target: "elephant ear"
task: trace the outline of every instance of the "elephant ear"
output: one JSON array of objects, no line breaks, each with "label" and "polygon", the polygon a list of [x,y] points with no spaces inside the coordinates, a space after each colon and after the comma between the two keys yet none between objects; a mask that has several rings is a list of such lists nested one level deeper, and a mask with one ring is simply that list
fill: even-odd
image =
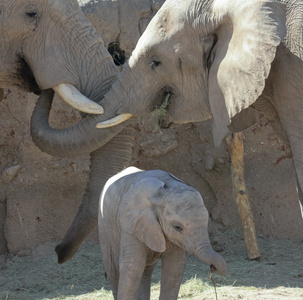
[{"label": "elephant ear", "polygon": [[302,6],[302,2],[300,1],[293,1],[293,3],[291,3],[291,9],[288,10],[287,15],[286,26],[287,24],[287,32],[285,40],[283,41],[284,43],[290,51],[302,60],[303,60],[303,53],[301,45],[303,44],[303,21]]},{"label": "elephant ear", "polygon": [[275,57],[276,49],[286,34],[286,12],[285,5],[280,3],[268,1],[246,0],[215,0],[213,6],[213,16],[218,27],[214,32],[218,36],[218,41],[216,46],[214,60],[211,66],[209,74],[209,99],[214,122],[213,127],[215,146],[219,145],[228,132],[226,127],[230,124],[231,118],[244,109],[250,106],[261,94],[265,86],[265,82],[270,72],[271,64]]},{"label": "elephant ear", "polygon": [[151,197],[156,197],[159,189],[164,187],[164,182],[161,181],[155,178],[144,178],[132,185],[122,199],[119,209],[119,216],[121,229],[132,235],[135,235],[138,239],[152,250],[158,252],[164,252],[166,248],[165,238],[162,230],[155,213],[155,209],[151,201]]}]

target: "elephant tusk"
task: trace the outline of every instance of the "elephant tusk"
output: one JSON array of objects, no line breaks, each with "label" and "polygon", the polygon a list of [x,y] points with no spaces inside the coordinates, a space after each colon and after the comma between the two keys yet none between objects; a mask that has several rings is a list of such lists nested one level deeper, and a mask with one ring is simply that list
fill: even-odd
[{"label": "elephant tusk", "polygon": [[53,88],[53,89],[63,100],[73,107],[80,111],[91,114],[102,114],[105,112],[104,111],[103,107],[93,101],[89,99],[81,93],[80,92],[77,88],[70,84],[60,84],[54,87]]},{"label": "elephant tusk", "polygon": [[115,126],[127,120],[132,117],[132,114],[126,113],[125,114],[121,114],[113,118],[96,124],[96,128],[107,128]]}]

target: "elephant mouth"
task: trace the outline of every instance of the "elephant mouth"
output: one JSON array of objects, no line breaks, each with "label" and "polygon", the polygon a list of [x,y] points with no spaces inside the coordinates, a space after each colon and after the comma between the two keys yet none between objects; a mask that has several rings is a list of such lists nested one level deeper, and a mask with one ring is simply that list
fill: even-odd
[{"label": "elephant mouth", "polygon": [[[82,112],[92,114],[103,114],[104,112],[103,107],[93,101],[89,99],[80,92],[77,88],[70,84],[62,83],[52,88],[63,100],[73,107]],[[41,90],[30,67],[22,55],[18,55],[18,73],[22,83],[18,86],[27,92],[31,92],[37,95],[41,95]]]},{"label": "elephant mouth", "polygon": [[152,112],[152,116],[157,120],[161,129],[166,129],[170,128],[173,123],[173,119],[170,114],[170,110],[173,104],[176,93],[174,89],[168,86],[166,86],[159,92],[157,97],[156,98],[153,106],[154,108]]},{"label": "elephant mouth", "polygon": [[[177,94],[172,87],[166,86],[160,90],[151,106],[151,114],[154,120],[158,122],[161,129],[165,129],[170,128],[173,123],[173,119],[169,113],[170,109]],[[101,122],[97,123],[95,127],[100,129],[112,127],[124,122],[134,116],[130,113],[122,113],[108,120]]]},{"label": "elephant mouth", "polygon": [[17,56],[18,64],[18,68],[17,73],[21,80],[20,79],[21,84],[19,84],[19,87],[24,90],[28,92],[31,92],[37,95],[41,95],[41,90],[38,85],[36,81],[35,77],[31,69],[27,63],[24,57],[20,55]]}]

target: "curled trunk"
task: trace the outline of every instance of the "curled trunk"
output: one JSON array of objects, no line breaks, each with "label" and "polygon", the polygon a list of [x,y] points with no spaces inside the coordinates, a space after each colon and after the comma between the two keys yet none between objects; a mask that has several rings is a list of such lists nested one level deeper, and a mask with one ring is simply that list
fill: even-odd
[{"label": "curled trunk", "polygon": [[193,254],[196,256],[203,262],[212,266],[214,271],[220,275],[224,276],[227,272],[227,265],[223,257],[212,249],[210,245],[207,245],[209,246],[199,247]]},{"label": "curled trunk", "polygon": [[70,128],[59,130],[51,128],[49,124],[49,117],[54,93],[51,89],[46,91],[43,91],[37,102],[36,106],[31,119],[31,132],[32,138],[36,145],[43,151],[53,156],[66,157],[74,156],[89,153],[98,149],[107,143],[123,129],[129,122],[104,130],[97,129],[95,126],[99,120],[103,120],[110,113],[110,109],[108,109],[108,114],[102,115],[87,115],[82,121]]}]

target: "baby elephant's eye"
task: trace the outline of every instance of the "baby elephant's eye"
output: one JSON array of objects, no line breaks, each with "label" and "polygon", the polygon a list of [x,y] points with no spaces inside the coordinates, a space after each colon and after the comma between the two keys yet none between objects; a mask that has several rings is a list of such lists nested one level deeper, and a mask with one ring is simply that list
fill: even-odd
[{"label": "baby elephant's eye", "polygon": [[37,17],[37,13],[35,12],[27,12],[26,15],[31,18],[36,18]]},{"label": "baby elephant's eye", "polygon": [[178,225],[174,225],[176,226],[173,226],[176,231],[181,232],[183,231],[183,228]]}]

